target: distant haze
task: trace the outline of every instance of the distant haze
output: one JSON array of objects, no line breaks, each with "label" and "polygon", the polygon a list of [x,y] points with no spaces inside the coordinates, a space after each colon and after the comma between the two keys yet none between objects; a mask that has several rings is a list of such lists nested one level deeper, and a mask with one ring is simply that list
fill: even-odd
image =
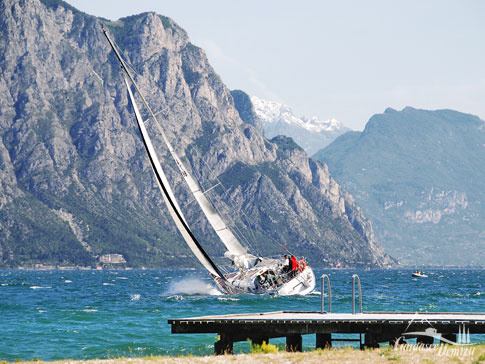
[{"label": "distant haze", "polygon": [[314,116],[324,119],[335,118],[353,129],[362,129],[369,118],[389,107],[401,110],[406,105],[427,109],[450,108],[485,117],[485,50],[483,46],[485,2],[481,1],[364,1],[312,1],[298,2],[286,0],[248,1],[241,2],[217,0],[205,1],[168,1],[146,0],[129,1],[107,0],[70,0],[70,4],[87,13],[113,20],[142,12],[153,11],[172,18],[187,31],[193,43],[205,49],[212,65],[230,89],[242,89],[249,94],[289,105],[297,115]]}]

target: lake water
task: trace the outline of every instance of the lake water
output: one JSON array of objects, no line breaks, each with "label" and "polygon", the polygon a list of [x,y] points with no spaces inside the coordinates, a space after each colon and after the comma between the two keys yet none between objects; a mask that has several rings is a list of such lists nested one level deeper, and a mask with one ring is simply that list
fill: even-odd
[{"label": "lake water", "polygon": [[[204,271],[132,270],[128,271],[0,271],[0,360],[32,359],[37,358],[44,360],[102,358],[124,356],[202,354],[212,354],[216,335],[171,335],[167,319],[216,314],[288,310],[318,311],[320,307],[320,292],[304,296],[280,297],[241,295],[233,296],[220,295]],[[428,278],[411,278],[412,270],[317,270],[315,275],[328,274],[331,279],[333,312],[351,312],[352,273],[359,274],[362,285],[364,311],[420,311],[485,312],[485,270],[427,270]],[[303,342],[305,348],[314,347],[314,336],[306,335]],[[248,343],[235,344],[235,352],[250,350]],[[472,336],[473,341],[484,341],[483,336]]]}]

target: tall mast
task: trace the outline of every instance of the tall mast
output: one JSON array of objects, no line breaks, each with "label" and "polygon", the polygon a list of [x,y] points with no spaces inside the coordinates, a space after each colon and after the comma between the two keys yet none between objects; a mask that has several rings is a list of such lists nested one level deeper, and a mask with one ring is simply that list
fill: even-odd
[{"label": "tall mast", "polygon": [[124,79],[142,138],[146,150],[149,157],[150,163],[163,197],[170,213],[178,229],[186,242],[194,254],[205,268],[212,274],[221,278],[225,279],[223,275],[218,268],[203,249],[189,228],[167,180],[166,176],[160,164],[159,160],[147,131],[130,87],[130,81],[140,96],[153,118],[155,117],[122,59],[109,36],[106,29],[103,26],[103,31],[117,57],[124,72]]}]

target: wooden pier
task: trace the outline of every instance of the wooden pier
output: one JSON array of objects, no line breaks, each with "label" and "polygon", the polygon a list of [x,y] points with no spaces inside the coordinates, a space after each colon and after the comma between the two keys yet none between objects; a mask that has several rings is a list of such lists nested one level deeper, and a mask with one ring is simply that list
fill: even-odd
[{"label": "wooden pier", "polygon": [[332,347],[332,341],[352,341],[345,339],[338,339],[331,336],[335,334],[360,334],[360,339],[353,339],[360,342],[361,348],[368,347],[378,347],[380,343],[386,342],[392,345],[396,342],[401,343],[411,338],[416,338],[418,343],[431,344],[436,340],[446,343],[461,341],[461,337],[467,337],[471,334],[485,334],[485,313],[443,313],[383,312],[346,313],[277,311],[273,312],[207,316],[190,318],[172,319],[168,320],[173,334],[202,333],[213,333],[218,335],[218,340],[215,344],[215,354],[233,353],[233,342],[250,340],[254,344],[260,344],[264,341],[269,343],[269,339],[274,338],[286,337],[286,350],[291,351],[302,351],[302,335],[312,334],[316,335],[316,348]]}]

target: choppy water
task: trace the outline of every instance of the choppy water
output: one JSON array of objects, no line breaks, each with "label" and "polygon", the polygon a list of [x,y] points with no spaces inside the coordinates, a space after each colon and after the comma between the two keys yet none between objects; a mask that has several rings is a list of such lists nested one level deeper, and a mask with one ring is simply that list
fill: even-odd
[{"label": "choppy water", "polygon": [[[220,294],[214,287],[204,271],[151,271],[134,270],[130,271],[0,271],[0,360],[33,359],[51,360],[68,358],[79,359],[151,355],[212,354],[215,335],[171,335],[167,319],[214,314],[287,310],[317,311],[321,308],[319,292],[305,296],[279,297],[242,295],[228,296]],[[362,283],[364,311],[430,311],[485,312],[485,270],[428,270],[429,278],[421,279],[411,278],[411,270],[331,270],[316,272],[318,277],[324,272],[331,276],[333,312],[351,312],[351,278],[353,273],[358,273]],[[234,346],[236,351],[248,351],[249,344],[243,343]],[[314,346],[314,337],[304,337],[304,346]]]}]

